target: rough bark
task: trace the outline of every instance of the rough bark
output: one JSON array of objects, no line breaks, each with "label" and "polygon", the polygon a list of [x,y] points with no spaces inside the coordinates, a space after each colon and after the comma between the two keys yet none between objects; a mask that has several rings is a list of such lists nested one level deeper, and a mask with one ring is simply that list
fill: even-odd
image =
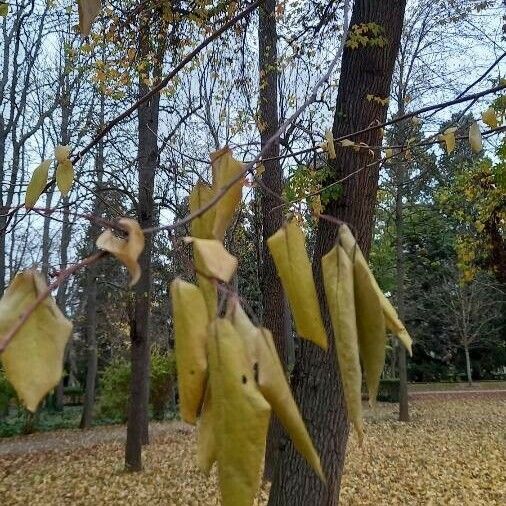
[{"label": "rough bark", "polygon": [[[288,442],[281,452],[280,464],[272,485],[269,506],[304,505],[335,506],[338,502],[349,427],[335,353],[329,316],[325,301],[321,272],[321,258],[335,243],[337,227],[327,221],[319,220],[313,264],[318,294],[329,339],[329,350],[325,352],[304,341],[294,368],[292,383],[294,392],[311,435],[320,454],[327,479],[326,485],[320,481]],[[384,98],[388,96],[404,18],[405,0],[357,0],[354,5],[350,26],[373,22],[383,27],[387,43],[384,48],[370,45],[356,49],[344,48],[333,130],[334,138],[383,121],[386,117],[386,107],[365,98],[369,94]],[[360,171],[343,182],[340,197],[327,205],[325,212],[349,224],[366,256],[370,248],[379,172],[378,165]],[[362,168],[372,160],[366,150],[359,152],[337,146],[337,159],[330,163],[334,173],[328,183],[338,181]],[[381,141],[381,131],[373,130],[353,140],[377,146]]]},{"label": "rough bark", "polygon": [[[130,323],[131,351],[131,364],[132,368],[125,457],[125,468],[131,471],[140,471],[142,467],[141,446],[148,443],[149,375],[150,361],[150,323],[152,234],[148,234],[145,239],[145,247],[139,259],[142,275],[135,287],[134,313]],[[141,228],[151,227],[154,223],[154,187],[155,171],[158,161],[158,150],[157,141],[159,118],[159,94],[155,94],[150,100],[139,107],[138,114],[138,195],[137,218]],[[139,55],[141,59],[150,51],[149,28],[145,26],[140,31]],[[139,84],[139,98],[150,90],[141,78]]]},{"label": "rough bark", "polygon": [[[285,302],[284,292],[273,261],[267,247],[267,239],[283,225],[283,208],[273,209],[280,204],[276,195],[282,194],[283,178],[280,161],[277,159],[264,162],[265,171],[262,177],[263,185],[271,191],[261,189],[262,234],[263,238],[261,283],[263,315],[263,325],[271,330],[278,353],[286,369],[288,349],[287,342],[287,327],[284,314]],[[261,143],[262,148],[278,129],[278,80],[277,57],[277,30],[275,12],[276,0],[267,0],[259,7],[259,24],[258,28],[260,88],[259,95],[259,119]],[[272,415],[268,434],[264,474],[265,479],[272,480],[279,453],[279,443],[283,430],[278,419]],[[265,155],[266,158],[279,156],[279,141],[275,141]]]}]

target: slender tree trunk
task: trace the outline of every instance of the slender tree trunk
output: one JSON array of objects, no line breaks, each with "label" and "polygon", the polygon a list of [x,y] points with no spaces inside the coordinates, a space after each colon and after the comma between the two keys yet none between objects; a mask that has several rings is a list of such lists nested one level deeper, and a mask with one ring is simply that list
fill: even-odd
[{"label": "slender tree trunk", "polygon": [[[280,309],[285,307],[284,292],[272,258],[267,249],[267,239],[281,227],[283,219],[283,208],[274,209],[279,202],[276,196],[282,194],[283,178],[280,161],[277,159],[264,162],[265,171],[262,177],[263,184],[274,193],[261,189],[261,206],[263,245],[262,257],[262,279],[261,283],[263,311],[263,325],[272,331],[276,347],[282,362],[286,368],[288,350],[286,324],[284,314]],[[262,148],[279,128],[278,109],[277,30],[275,12],[276,0],[266,0],[259,8],[259,25],[258,29],[260,86],[259,97],[259,125]],[[279,443],[283,430],[278,418],[272,416],[268,434],[264,474],[265,479],[271,480],[278,460]],[[279,142],[274,142],[265,156],[267,158],[279,156]]]},{"label": "slender tree trunk", "polygon": [[[304,505],[335,506],[338,502],[349,427],[334,347],[332,329],[324,295],[321,270],[321,257],[334,246],[337,235],[337,226],[321,219],[318,227],[313,264],[316,284],[329,340],[329,350],[325,352],[308,342],[301,343],[299,356],[294,369],[292,383],[295,395],[310,433],[319,452],[327,479],[327,484],[322,483],[289,443],[282,449],[280,463],[272,485],[269,506]],[[382,28],[386,43],[384,47],[368,45],[356,49],[344,48],[333,130],[334,138],[367,127],[386,118],[386,107],[365,98],[370,94],[383,98],[388,97],[404,18],[405,0],[355,0],[350,26],[374,22]],[[337,146],[337,159],[331,162],[332,176],[326,184],[350,176],[342,184],[341,195],[326,206],[325,212],[350,224],[358,242],[367,256],[370,248],[379,174],[378,166],[364,168],[372,160],[367,150],[355,151]],[[381,132],[377,129],[353,139],[371,145],[378,145],[381,141]]]},{"label": "slender tree trunk", "polygon": [[468,384],[470,386],[472,386],[473,382],[472,381],[472,373],[470,356],[469,349],[468,345],[464,345],[464,349],[466,364],[466,369]]},{"label": "slender tree trunk", "polygon": [[[125,458],[126,469],[139,472],[142,468],[142,459],[141,454],[142,444],[148,444],[149,404],[150,331],[151,273],[152,233],[145,237],[145,247],[140,257],[139,262],[142,272],[141,278],[135,287],[135,308],[130,330],[131,340],[131,361],[132,367]],[[153,201],[155,171],[158,161],[158,150],[157,141],[160,97],[158,93],[138,108],[138,203],[137,216],[141,228],[151,227],[154,223],[154,199]],[[150,51],[149,28],[145,26],[140,32],[139,54],[140,58],[146,57]],[[144,95],[150,90],[141,78],[139,84],[139,97]]]},{"label": "slender tree trunk", "polygon": [[[90,266],[87,273],[86,294],[86,346],[87,366],[85,390],[83,409],[80,425],[80,429],[87,429],[92,426],[95,401],[96,382],[98,363],[98,355],[96,334],[97,324],[97,284],[98,266],[95,264]],[[104,144],[101,140],[97,147],[97,152],[95,161],[96,183],[96,191],[99,193],[102,185],[104,166]],[[90,243],[94,245],[100,232],[100,228],[96,223],[90,222],[89,235]],[[103,208],[98,194],[94,199],[93,214],[100,217]],[[105,113],[105,97],[102,93],[100,96],[100,129],[103,125]]]},{"label": "slender tree trunk", "polygon": [[[395,203],[396,252],[396,301],[398,313],[401,320],[404,320],[405,312],[404,286],[405,276],[403,245],[403,193],[405,181],[405,169],[404,164],[401,160],[396,169],[397,189]],[[409,421],[409,410],[407,380],[407,364],[406,351],[403,346],[397,346],[399,373],[399,421],[405,422]]]}]

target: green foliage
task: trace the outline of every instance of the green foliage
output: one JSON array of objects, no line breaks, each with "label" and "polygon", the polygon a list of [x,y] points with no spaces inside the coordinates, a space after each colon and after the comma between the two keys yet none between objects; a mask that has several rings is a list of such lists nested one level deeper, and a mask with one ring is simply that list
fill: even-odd
[{"label": "green foliage", "polygon": [[387,378],[380,380],[380,383],[378,393],[378,400],[382,402],[388,402],[395,403],[399,402],[399,394],[400,380],[397,378]]},{"label": "green foliage", "polygon": [[[114,420],[126,421],[128,410],[129,389],[131,373],[130,362],[122,358],[114,361],[106,367],[101,376],[101,392],[99,404],[99,410],[100,416]],[[175,362],[173,354],[162,352],[155,347],[151,353],[150,384],[150,403],[154,418],[163,419],[167,405],[175,380]]]},{"label": "green foliage", "polygon": [[2,368],[0,368],[0,418],[7,412],[10,404],[12,400],[16,398],[16,396],[13,388],[5,376],[4,372]]},{"label": "green foliage", "polygon": [[356,49],[360,47],[384,47],[387,42],[387,40],[384,35],[384,28],[376,23],[371,22],[369,23],[362,23],[358,25],[354,25],[350,28],[347,41],[346,42],[346,46],[353,49]]}]

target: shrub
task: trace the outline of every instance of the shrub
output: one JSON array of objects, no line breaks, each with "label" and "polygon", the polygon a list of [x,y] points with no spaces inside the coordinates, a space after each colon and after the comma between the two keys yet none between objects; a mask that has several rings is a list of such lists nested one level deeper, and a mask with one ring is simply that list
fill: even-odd
[{"label": "shrub", "polygon": [[[105,368],[101,376],[101,392],[99,404],[99,411],[101,416],[109,419],[126,421],[128,413],[129,388],[131,372],[129,360],[123,359],[117,359]],[[150,386],[150,405],[155,419],[163,419],[167,405],[172,393],[175,379],[175,361],[172,353],[163,352],[155,347],[151,353]]]},{"label": "shrub", "polygon": [[4,373],[2,368],[0,368],[0,418],[8,414],[9,406],[12,400],[16,398],[15,392],[13,388],[7,380]]},{"label": "shrub", "polygon": [[378,400],[384,402],[390,402],[395,403],[399,402],[399,397],[400,383],[399,379],[395,378],[386,378],[380,380],[380,384],[378,394]]}]

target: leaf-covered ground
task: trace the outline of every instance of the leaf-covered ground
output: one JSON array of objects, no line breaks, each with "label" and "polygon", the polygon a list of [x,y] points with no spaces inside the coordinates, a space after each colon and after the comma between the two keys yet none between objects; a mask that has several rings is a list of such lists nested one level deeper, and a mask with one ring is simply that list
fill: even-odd
[{"label": "leaf-covered ground", "polygon": [[[376,413],[368,413],[366,425],[367,435],[364,449],[359,449],[352,435],[343,480],[341,505],[506,505],[506,401],[496,399],[449,401],[420,401],[412,404],[412,422],[406,425],[395,422],[395,405],[382,405]],[[153,442],[145,451],[146,471],[140,474],[128,475],[122,471],[124,429],[118,427],[97,429],[83,434],[78,431],[63,431],[0,441],[0,502],[3,506],[18,505],[209,505],[218,504],[215,476],[207,480],[199,474],[194,464],[194,434],[188,427],[178,423],[153,425]],[[264,505],[267,494],[264,489],[258,503]]]}]

